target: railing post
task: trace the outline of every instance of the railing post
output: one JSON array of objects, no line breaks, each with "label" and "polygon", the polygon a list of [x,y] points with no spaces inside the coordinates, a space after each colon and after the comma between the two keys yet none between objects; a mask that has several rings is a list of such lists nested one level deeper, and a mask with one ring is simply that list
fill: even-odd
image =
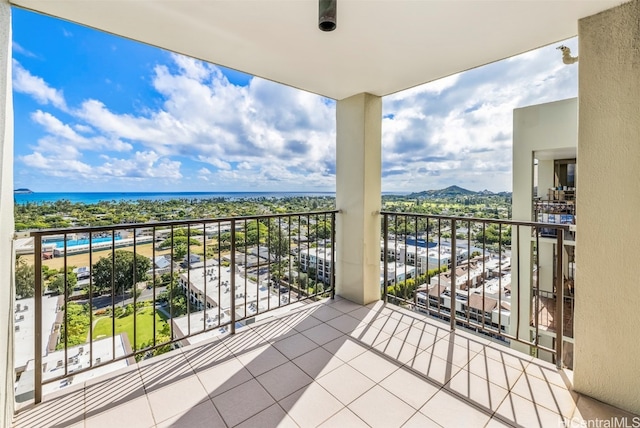
[{"label": "railing post", "polygon": [[336,233],[335,229],[336,225],[336,213],[332,213],[331,216],[331,279],[330,277],[331,285],[331,298],[335,300],[335,279],[336,251]]},{"label": "railing post", "polygon": [[456,237],[457,231],[456,224],[456,220],[452,218],[451,223],[451,269],[450,278],[451,282],[450,291],[450,327],[452,331],[455,330],[456,322],[456,278],[457,256]]},{"label": "railing post", "polygon": [[[516,266],[517,274],[516,278],[512,278],[512,286],[515,279],[517,292],[516,309],[516,338],[520,339],[521,311],[521,305],[522,297],[520,293],[521,289],[521,279],[520,257],[521,253],[520,238],[520,226],[515,226],[516,230],[516,245],[517,251]],[[500,241],[499,248],[499,261],[502,262],[502,224],[499,225],[499,237]],[[539,253],[540,249],[538,240],[536,236],[536,250],[538,253],[536,259],[539,260]],[[538,344],[538,332],[536,327],[536,334],[535,339],[536,347]],[[539,280],[540,270],[536,268],[536,276],[538,282]],[[499,328],[502,329],[501,321],[501,317],[499,317]],[[511,263],[513,267],[513,251],[511,253]],[[537,319],[538,315],[536,303],[535,319]],[[526,296],[527,301],[531,301],[531,295]],[[539,302],[539,296],[536,297],[536,302]],[[513,237],[513,225],[512,227],[512,239]],[[511,248],[513,250],[513,238]],[[498,315],[501,315],[501,307]],[[530,268],[528,274],[530,276]],[[530,333],[527,334],[530,338]]]},{"label": "railing post", "polygon": [[231,325],[230,330],[231,334],[235,334],[235,330],[236,310],[235,306],[236,284],[236,226],[235,219],[231,219],[231,250],[230,254],[231,258],[230,265],[230,289],[231,287],[230,297]]},{"label": "railing post", "polygon": [[42,239],[39,234],[34,237],[34,263],[35,275],[34,294],[35,298],[34,317],[35,326],[34,333],[34,357],[35,361],[34,376],[34,397],[36,405],[42,401],[42,362],[43,358],[42,345],[42,259]]},{"label": "railing post", "polygon": [[387,291],[388,262],[388,215],[383,213],[383,299],[386,304],[388,300]]},{"label": "railing post", "polygon": [[563,245],[564,229],[557,229],[557,245],[556,274],[556,306],[555,310],[556,328],[556,365],[558,369],[562,369],[562,356],[564,329],[564,317],[563,312],[564,300],[563,263]]}]

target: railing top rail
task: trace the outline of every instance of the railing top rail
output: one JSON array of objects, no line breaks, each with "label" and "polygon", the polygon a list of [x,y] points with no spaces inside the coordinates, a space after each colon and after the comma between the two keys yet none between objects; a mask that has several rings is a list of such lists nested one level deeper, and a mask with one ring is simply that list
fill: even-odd
[{"label": "railing top rail", "polygon": [[521,221],[506,219],[482,218],[459,216],[436,215],[419,213],[384,211],[380,211],[380,215],[389,215],[406,216],[427,218],[432,219],[451,220],[471,222],[492,223],[498,223],[515,226],[536,227],[545,227],[547,228],[552,227],[561,230],[570,230],[570,225],[555,223],[549,223],[525,221]]},{"label": "railing top rail", "polygon": [[140,223],[129,223],[100,226],[93,226],[62,228],[53,228],[30,231],[30,236],[34,237],[39,236],[46,236],[56,234],[61,234],[99,232],[118,230],[125,230],[135,228],[143,228],[181,226],[193,225],[194,223],[205,224],[214,224],[233,221],[256,220],[272,218],[306,216],[334,214],[339,213],[341,210],[333,210],[285,213],[242,216],[221,217],[201,219],[192,219],[161,221],[156,221]]}]

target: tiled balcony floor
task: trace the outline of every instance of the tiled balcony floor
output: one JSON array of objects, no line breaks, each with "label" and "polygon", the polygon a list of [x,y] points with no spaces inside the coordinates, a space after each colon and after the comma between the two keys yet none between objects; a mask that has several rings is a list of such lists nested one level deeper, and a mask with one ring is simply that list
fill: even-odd
[{"label": "tiled balcony floor", "polygon": [[509,426],[543,427],[577,426],[579,419],[627,417],[630,424],[633,416],[571,391],[567,386],[566,375],[553,366],[461,330],[450,333],[447,325],[381,302],[364,307],[338,297],[302,307],[292,312],[240,329],[236,335],[181,349],[127,368],[104,378],[74,386],[17,415],[14,427],[270,427],[274,426],[297,427],[486,427]]}]

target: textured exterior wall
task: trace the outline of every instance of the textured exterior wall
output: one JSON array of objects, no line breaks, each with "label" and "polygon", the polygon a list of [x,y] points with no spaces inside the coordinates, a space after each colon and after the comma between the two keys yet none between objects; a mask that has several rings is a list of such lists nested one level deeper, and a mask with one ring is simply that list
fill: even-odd
[{"label": "textured exterior wall", "polygon": [[[548,199],[548,189],[554,187],[554,160],[538,160],[538,196],[544,199]],[[575,139],[574,141],[577,148],[577,98],[575,101],[576,105],[574,114],[575,116]]]},{"label": "textured exterior wall", "polygon": [[[534,152],[545,150],[571,150],[577,146],[577,98],[514,109],[513,120],[513,179],[512,216],[513,220],[532,221],[533,175],[533,166]],[[530,271],[532,261],[530,233],[530,228],[521,228],[520,246],[514,245],[512,259],[520,258],[520,274],[517,263],[512,264],[512,279],[520,277],[520,289],[512,288],[512,302],[516,302],[521,295],[530,296],[531,276],[525,273]],[[553,271],[553,244],[541,242],[540,273],[542,284],[546,283],[552,285]],[[529,332],[530,310],[523,310],[516,316],[517,305],[512,304],[511,333],[515,334],[517,326],[517,319],[520,318],[520,337],[528,338]],[[553,160],[544,162],[538,172],[540,174],[553,174]],[[527,353],[529,347],[512,341],[512,347]],[[513,230],[512,242],[517,243],[517,231]],[[544,280],[544,272],[548,272],[548,281]],[[547,182],[543,180],[538,182],[545,186]],[[520,302],[528,302],[528,298]]]},{"label": "textured exterior wall", "polygon": [[0,426],[9,426],[13,413],[14,396],[13,391],[14,380],[13,369],[13,338],[14,264],[13,241],[14,224],[13,203],[13,111],[11,77],[11,12],[9,4],[5,0],[0,0],[0,396]]},{"label": "textured exterior wall", "polygon": [[578,192],[578,228],[575,330],[575,389],[595,398],[640,414],[640,342],[637,331],[640,320],[640,281],[637,267],[640,260],[640,154],[640,0],[636,0],[579,21],[579,144],[580,182]]},{"label": "textured exterior wall", "polygon": [[368,94],[360,94],[337,102],[337,125],[336,206],[341,212],[337,217],[337,231],[336,290],[338,294],[357,303],[366,304],[380,299],[380,239],[381,179],[381,135],[382,105],[381,98]]},{"label": "textured exterior wall", "polygon": [[[537,151],[575,148],[577,144],[577,99],[573,98],[554,102],[514,109],[513,138],[513,206],[512,216],[514,220],[531,221],[531,216],[533,189],[533,153]],[[547,174],[549,169],[545,172],[544,167],[539,170],[539,174]],[[553,160],[546,168],[550,168],[553,173]]]}]

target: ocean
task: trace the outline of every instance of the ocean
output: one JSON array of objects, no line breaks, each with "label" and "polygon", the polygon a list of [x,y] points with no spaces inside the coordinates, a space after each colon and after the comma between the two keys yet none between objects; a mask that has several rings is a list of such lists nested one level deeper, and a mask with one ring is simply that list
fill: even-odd
[{"label": "ocean", "polygon": [[335,197],[335,192],[57,192],[36,192],[32,193],[22,193],[14,194],[14,199],[16,204],[53,202],[64,200],[74,203],[93,204],[103,201],[133,201],[142,200],[205,199],[222,198],[233,200],[264,198],[309,197]]}]

